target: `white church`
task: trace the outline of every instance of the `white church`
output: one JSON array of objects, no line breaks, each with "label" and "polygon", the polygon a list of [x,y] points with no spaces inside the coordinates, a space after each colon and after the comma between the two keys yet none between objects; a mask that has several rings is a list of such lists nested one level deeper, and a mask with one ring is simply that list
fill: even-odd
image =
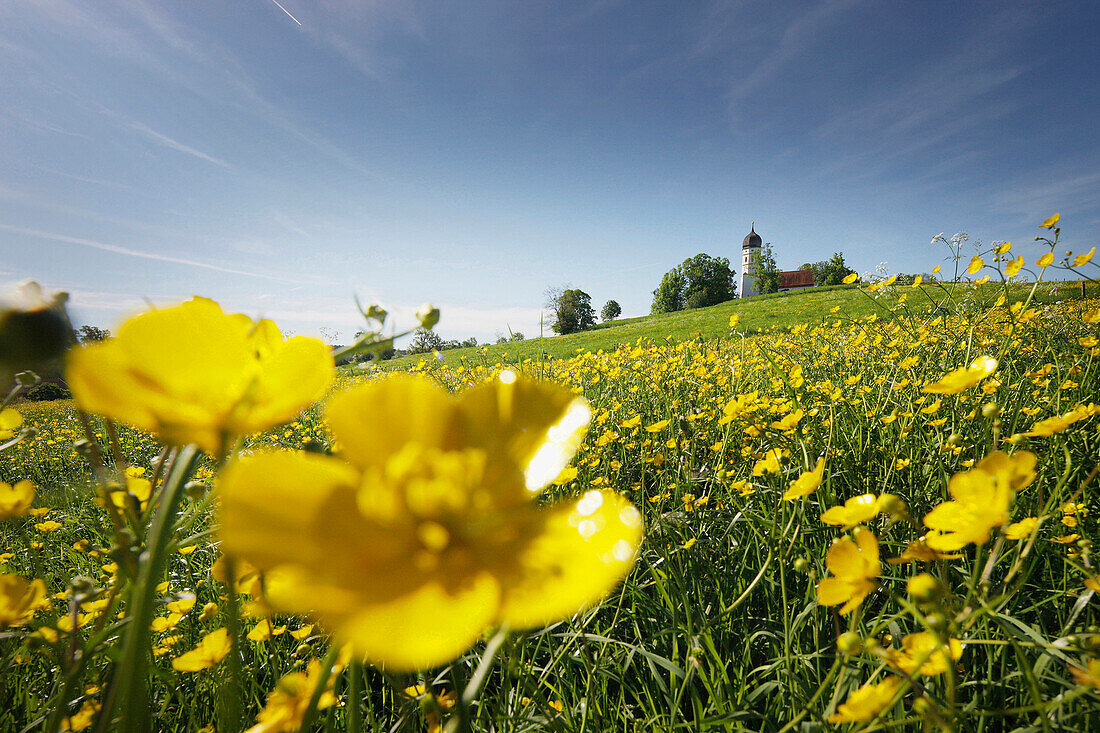
[{"label": "white church", "polygon": [[[755,231],[754,221],[750,233],[744,238],[742,249],[742,274],[740,292],[740,298],[751,297],[759,294],[754,281],[756,270],[752,255],[761,250],[763,244],[762,239]],[[814,286],[814,279],[813,270],[806,270],[780,271],[779,292]]]}]

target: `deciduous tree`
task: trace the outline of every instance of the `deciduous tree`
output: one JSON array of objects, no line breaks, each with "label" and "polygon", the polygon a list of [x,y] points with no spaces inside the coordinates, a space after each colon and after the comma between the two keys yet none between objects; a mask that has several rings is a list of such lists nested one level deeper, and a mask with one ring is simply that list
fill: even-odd
[{"label": "deciduous tree", "polygon": [[563,291],[557,300],[554,310],[555,321],[551,327],[556,333],[563,334],[575,333],[595,325],[595,313],[591,305],[591,296],[580,289],[568,289]]},{"label": "deciduous tree", "polygon": [[755,266],[754,283],[757,293],[765,294],[778,292],[780,274],[769,242],[751,254],[751,263]]}]

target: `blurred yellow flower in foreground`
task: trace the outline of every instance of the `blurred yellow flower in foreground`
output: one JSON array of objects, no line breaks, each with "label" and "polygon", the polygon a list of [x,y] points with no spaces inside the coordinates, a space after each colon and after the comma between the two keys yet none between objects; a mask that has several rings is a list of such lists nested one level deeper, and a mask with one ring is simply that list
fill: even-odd
[{"label": "blurred yellow flower in foreground", "polygon": [[996,359],[988,356],[982,356],[973,361],[968,367],[956,369],[943,376],[939,381],[925,386],[922,391],[939,394],[956,394],[976,385],[983,379],[991,374],[996,370],[998,363]]},{"label": "blurred yellow flower in foreground", "polygon": [[6,574],[0,576],[0,628],[23,625],[32,617],[35,611],[47,605],[45,582],[39,579],[31,581],[17,575]]},{"label": "blurred yellow flower in foreground", "polygon": [[948,483],[948,490],[954,500],[941,503],[925,516],[924,524],[932,530],[926,537],[927,546],[937,551],[957,550],[972,542],[979,545],[988,541],[991,529],[1009,522],[1009,509],[1015,493],[1030,484],[1035,478],[1036,455],[1024,450],[1011,456],[1001,451],[995,451],[970,470],[955,474]]},{"label": "blurred yellow flower in foreground", "polygon": [[12,408],[0,409],[0,441],[14,437],[15,431],[23,422],[23,417],[19,412]]},{"label": "blurred yellow flower in foreground", "polygon": [[252,454],[228,466],[221,480],[223,550],[253,563],[265,573],[266,598],[274,608],[315,617],[353,650],[393,671],[423,668],[448,662],[473,644],[491,624],[531,629],[567,617],[603,598],[630,569],[643,533],[640,514],[627,500],[611,491],[593,490],[554,508],[538,508],[537,494],[557,477],[579,446],[592,413],[587,402],[563,387],[529,381],[507,371],[454,399],[426,378],[398,377],[355,387],[331,399],[326,419],[342,450],[342,458],[284,451]]},{"label": "blurred yellow flower in foreground", "polygon": [[335,377],[330,348],[315,338],[295,337],[285,341],[274,323],[266,319],[255,322],[243,315],[226,315],[215,301],[196,297],[178,306],[141,314],[123,323],[116,338],[75,349],[69,355],[66,377],[74,396],[82,408],[156,433],[169,443],[196,443],[215,456],[223,452],[232,436],[253,433],[286,421],[323,395]]},{"label": "blurred yellow flower in foreground", "polygon": [[27,513],[35,495],[33,482],[25,479],[17,482],[13,485],[0,480],[0,520],[21,516]]}]

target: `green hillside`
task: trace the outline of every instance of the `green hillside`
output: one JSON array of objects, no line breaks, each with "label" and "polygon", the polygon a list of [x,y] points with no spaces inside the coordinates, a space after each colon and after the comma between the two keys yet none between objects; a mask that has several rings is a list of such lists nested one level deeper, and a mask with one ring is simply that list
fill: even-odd
[{"label": "green hillside", "polygon": [[[576,334],[530,338],[520,342],[448,350],[441,353],[448,363],[516,362],[543,357],[568,358],[580,351],[612,350],[619,345],[642,340],[713,338],[730,334],[729,321],[734,313],[740,316],[737,332],[747,335],[755,335],[771,329],[786,329],[798,324],[863,317],[872,313],[888,316],[883,303],[875,300],[864,288],[853,285],[815,288],[729,301],[710,307],[664,314],[616,320]],[[992,284],[980,287],[936,283],[919,288],[895,287],[886,298],[894,304],[903,296],[914,312],[928,312],[946,296],[942,288],[971,288],[978,303],[997,298],[1001,286]],[[1041,283],[1037,298],[1042,301],[1080,297],[1080,284],[1075,282]],[[430,354],[417,354],[397,358],[380,364],[383,369],[405,369],[424,359],[435,358]],[[1013,294],[1023,299],[1031,285],[1013,287]],[[1100,294],[1100,287],[1092,283],[1087,288],[1090,295]]]}]

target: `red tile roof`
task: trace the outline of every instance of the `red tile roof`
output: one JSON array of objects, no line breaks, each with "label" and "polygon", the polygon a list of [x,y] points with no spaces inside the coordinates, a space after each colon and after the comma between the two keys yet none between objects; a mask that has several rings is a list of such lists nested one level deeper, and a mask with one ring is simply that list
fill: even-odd
[{"label": "red tile roof", "polygon": [[784,271],[780,273],[779,284],[779,288],[810,287],[814,285],[814,275],[812,270],[806,269],[807,270]]}]

